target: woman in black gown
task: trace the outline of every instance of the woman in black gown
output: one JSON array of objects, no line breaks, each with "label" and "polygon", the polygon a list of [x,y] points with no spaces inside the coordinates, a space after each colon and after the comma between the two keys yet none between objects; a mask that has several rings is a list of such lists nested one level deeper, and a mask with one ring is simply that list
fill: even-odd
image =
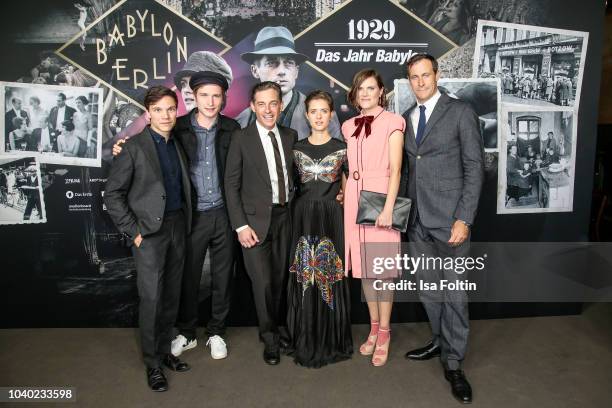
[{"label": "woman in black gown", "polygon": [[350,320],[350,300],[348,284],[343,271],[344,248],[343,229],[343,209],[336,199],[341,187],[346,183],[346,144],[330,137],[328,127],[333,111],[333,100],[327,92],[313,91],[305,100],[306,112],[312,131],[308,138],[297,142],[293,149],[299,189],[293,210],[293,230],[291,263],[288,287],[288,312],[287,325],[291,339],[293,357],[296,363],[308,367],[318,367],[350,358],[353,350]]}]

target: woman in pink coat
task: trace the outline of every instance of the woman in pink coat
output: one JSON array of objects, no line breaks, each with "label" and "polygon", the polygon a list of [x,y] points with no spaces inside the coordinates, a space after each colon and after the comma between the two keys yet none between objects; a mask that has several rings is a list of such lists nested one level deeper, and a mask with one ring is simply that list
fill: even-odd
[{"label": "woman in pink coat", "polygon": [[[362,280],[362,286],[367,301],[371,323],[371,329],[367,340],[360,346],[360,354],[365,355],[372,355],[372,365],[381,366],[387,362],[390,339],[390,319],[393,297],[392,290],[375,290],[383,283],[399,276],[398,269],[382,271],[374,265],[375,258],[388,257],[394,258],[400,251],[400,232],[391,229],[393,208],[399,188],[402,159],[405,122],[402,117],[386,110],[386,90],[379,74],[372,69],[365,69],[355,75],[348,96],[349,102],[360,111],[359,115],[344,122],[342,132],[346,142],[349,168],[349,175],[346,187],[344,202],[345,236],[345,271],[352,270],[352,276]],[[384,193],[387,197],[383,210],[379,215],[374,226],[356,225],[356,218],[360,193],[363,190]]]}]

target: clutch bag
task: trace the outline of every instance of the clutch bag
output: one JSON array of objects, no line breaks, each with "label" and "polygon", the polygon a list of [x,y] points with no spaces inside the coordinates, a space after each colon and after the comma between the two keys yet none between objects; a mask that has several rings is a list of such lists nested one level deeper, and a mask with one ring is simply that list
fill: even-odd
[{"label": "clutch bag", "polygon": [[[383,210],[386,200],[386,194],[363,190],[360,193],[356,223],[364,225],[375,225],[376,219]],[[398,196],[395,201],[392,217],[392,229],[405,233],[407,229],[412,202],[411,198],[400,197]]]}]

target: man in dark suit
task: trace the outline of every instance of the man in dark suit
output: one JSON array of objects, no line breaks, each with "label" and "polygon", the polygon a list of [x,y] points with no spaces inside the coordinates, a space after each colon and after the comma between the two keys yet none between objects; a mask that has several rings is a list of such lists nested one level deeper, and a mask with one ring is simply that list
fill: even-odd
[{"label": "man in dark suit", "polygon": [[25,119],[27,125],[30,126],[30,119],[27,111],[22,109],[22,102],[20,98],[14,97],[10,99],[11,101],[12,108],[5,113],[5,138],[6,150],[10,149],[9,142],[9,133],[16,129],[13,123],[13,118],[20,117]]},{"label": "man in dark suit", "polygon": [[[407,161],[400,188],[404,195],[413,199],[413,209],[409,223],[408,236],[413,258],[424,254],[429,257],[451,258],[468,256],[470,230],[475,218],[484,176],[484,149],[477,116],[468,103],[440,94],[436,84],[439,78],[438,65],[434,57],[426,54],[418,54],[410,59],[407,65],[408,75],[417,103],[403,115],[407,123],[404,143]],[[426,360],[439,355],[445,370],[445,378],[450,382],[453,395],[461,402],[468,403],[472,400],[471,387],[461,368],[467,347],[469,324],[467,296],[463,290],[440,290],[436,291],[421,291],[420,296],[431,324],[433,340],[424,347],[406,353],[407,358],[415,360]],[[436,283],[439,288],[442,278],[454,283],[460,276],[452,269],[434,270],[420,270],[416,272],[419,280]]]},{"label": "man in dark suit", "polygon": [[74,114],[77,111],[71,107],[66,105],[66,95],[60,92],[57,96],[56,102],[56,106],[51,109],[49,115],[49,124],[54,130],[52,134],[53,151],[57,152],[57,138],[62,132],[62,122],[68,120],[72,121]]},{"label": "man in dark suit", "polygon": [[177,315],[185,252],[185,239],[191,224],[191,192],[187,159],[180,144],[171,134],[176,121],[177,105],[177,95],[168,88],[157,86],[149,89],[143,101],[151,123],[143,132],[127,141],[119,155],[115,158],[106,183],[104,199],[109,214],[116,226],[133,244],[132,249],[137,271],[137,285],[140,299],[139,310],[139,321],[143,358],[146,366],[149,387],[154,391],[167,391],[167,381],[161,368],[162,364],[174,371],[187,371],[189,366],[171,354],[172,331]]},{"label": "man in dark suit", "polygon": [[27,203],[24,212],[23,220],[29,220],[33,209],[36,208],[39,220],[43,218],[40,198],[39,181],[37,176],[34,162],[31,162],[25,171],[25,179],[23,183],[20,187],[27,197]]},{"label": "man in dark suit", "polygon": [[265,80],[252,88],[250,106],[256,117],[256,121],[245,128],[234,132],[228,154],[225,175],[226,202],[232,226],[238,234],[238,239],[243,248],[243,253],[246,270],[251,280],[258,320],[260,337],[264,343],[263,360],[272,366],[280,362],[280,345],[278,323],[283,320],[279,312],[286,285],[290,239],[290,214],[288,206],[294,191],[292,176],[293,160],[292,148],[297,139],[297,131],[276,124],[282,108],[282,96],[279,84]]}]

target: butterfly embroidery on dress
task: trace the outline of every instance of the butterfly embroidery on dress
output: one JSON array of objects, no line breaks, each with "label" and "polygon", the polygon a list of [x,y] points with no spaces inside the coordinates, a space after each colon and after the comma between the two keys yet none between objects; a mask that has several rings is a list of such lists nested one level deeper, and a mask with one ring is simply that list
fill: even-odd
[{"label": "butterfly embroidery on dress", "polygon": [[334,309],[334,300],[332,287],[337,282],[343,279],[344,273],[342,261],[336,251],[333,243],[329,237],[323,237],[320,239],[316,236],[302,236],[299,239],[295,249],[295,254],[293,262],[289,270],[296,275],[297,281],[302,284],[303,296],[309,287],[316,286],[319,290],[323,301],[332,309]]},{"label": "butterfly embroidery on dress", "polygon": [[294,150],[295,161],[300,177],[301,183],[305,183],[310,181],[319,179],[325,182],[332,183],[336,181],[338,177],[338,171],[341,167],[346,159],[346,149],[341,149],[326,156],[319,160],[313,159],[303,152],[298,150]]}]

